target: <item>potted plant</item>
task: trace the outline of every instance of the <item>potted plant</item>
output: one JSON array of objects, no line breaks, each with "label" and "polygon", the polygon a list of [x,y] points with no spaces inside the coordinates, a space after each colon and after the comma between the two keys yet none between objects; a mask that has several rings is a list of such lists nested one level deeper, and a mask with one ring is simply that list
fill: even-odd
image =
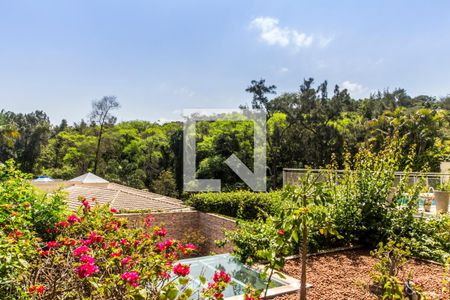
[{"label": "potted plant", "polygon": [[449,202],[450,196],[450,181],[446,181],[448,182],[443,182],[434,192],[434,197],[436,204],[436,212],[441,213],[447,213],[448,211]]},{"label": "potted plant", "polygon": [[431,207],[434,196],[428,196],[428,195],[424,197],[424,210],[425,212],[429,212],[431,211]]}]

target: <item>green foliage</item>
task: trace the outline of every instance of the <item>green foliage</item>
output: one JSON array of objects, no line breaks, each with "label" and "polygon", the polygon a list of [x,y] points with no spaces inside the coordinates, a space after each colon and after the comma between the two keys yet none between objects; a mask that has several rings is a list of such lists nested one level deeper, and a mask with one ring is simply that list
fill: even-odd
[{"label": "green foliage", "polygon": [[33,188],[29,181],[29,177],[16,169],[13,161],[9,161],[4,164],[0,164],[0,296],[4,296],[14,294],[16,279],[21,279],[23,275],[30,267],[30,262],[35,254],[41,240],[48,240],[53,237],[53,233],[48,230],[64,215],[65,208],[63,195],[57,192],[51,195],[46,195],[39,192]]},{"label": "green foliage", "polygon": [[196,209],[205,212],[216,213],[236,218],[247,220],[257,219],[259,217],[264,217],[266,214],[273,215],[277,214],[283,206],[284,202],[282,197],[282,193],[278,191],[266,193],[258,193],[247,191],[237,191],[235,192],[228,192],[216,193],[212,192],[192,194],[187,201],[187,204],[190,205]]},{"label": "green foliage", "polygon": [[154,180],[152,186],[152,191],[159,194],[171,197],[178,197],[178,195],[175,178],[172,172],[168,171],[162,171],[158,179]]},{"label": "green foliage", "polygon": [[412,280],[412,274],[410,273],[406,275],[401,273],[405,264],[407,263],[407,258],[410,254],[409,248],[404,243],[408,241],[396,242],[390,239],[386,244],[380,243],[378,249],[370,253],[378,260],[371,275],[375,289],[378,289],[381,293],[382,299],[390,300],[397,299],[411,299],[406,296],[405,283],[408,282],[413,291],[409,291],[409,293],[414,294],[417,298],[421,296],[420,292],[421,288],[414,284]]}]

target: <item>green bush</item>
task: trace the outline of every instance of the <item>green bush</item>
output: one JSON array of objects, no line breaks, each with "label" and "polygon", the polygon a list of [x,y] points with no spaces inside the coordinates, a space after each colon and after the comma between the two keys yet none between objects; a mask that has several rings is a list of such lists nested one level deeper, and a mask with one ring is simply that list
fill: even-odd
[{"label": "green bush", "polygon": [[189,197],[187,204],[200,211],[220,214],[236,218],[247,220],[253,220],[259,217],[264,217],[265,214],[270,215],[276,215],[280,210],[283,204],[281,192],[258,193],[247,191],[238,191],[234,192],[229,192],[217,193],[211,192],[194,194]]},{"label": "green bush", "polygon": [[24,273],[29,267],[29,262],[31,257],[36,254],[36,249],[41,241],[49,240],[54,234],[50,229],[61,218],[65,211],[65,207],[63,195],[59,193],[54,193],[51,195],[44,194],[36,190],[30,183],[29,176],[17,170],[14,165],[14,161],[9,161],[4,164],[0,163],[0,297],[9,298],[15,298],[12,296],[14,289],[16,291],[15,280],[22,277]]}]

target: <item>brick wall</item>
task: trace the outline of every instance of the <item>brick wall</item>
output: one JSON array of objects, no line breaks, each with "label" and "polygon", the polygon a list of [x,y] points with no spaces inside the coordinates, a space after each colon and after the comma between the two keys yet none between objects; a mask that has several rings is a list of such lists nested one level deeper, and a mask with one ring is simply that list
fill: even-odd
[{"label": "brick wall", "polygon": [[[198,239],[204,242],[201,253],[203,255],[207,255],[212,252],[217,253],[226,253],[232,251],[232,245],[227,245],[223,248],[216,247],[214,241],[224,239],[224,230],[232,230],[235,226],[235,221],[230,219],[215,215],[196,211],[177,211],[179,212],[153,213],[151,215],[154,220],[155,225],[163,224],[168,232],[168,237],[179,240],[187,240],[196,243]],[[143,227],[146,214],[136,213],[129,213],[127,214],[118,214],[117,217],[123,217],[128,219],[130,226],[135,227]]]}]

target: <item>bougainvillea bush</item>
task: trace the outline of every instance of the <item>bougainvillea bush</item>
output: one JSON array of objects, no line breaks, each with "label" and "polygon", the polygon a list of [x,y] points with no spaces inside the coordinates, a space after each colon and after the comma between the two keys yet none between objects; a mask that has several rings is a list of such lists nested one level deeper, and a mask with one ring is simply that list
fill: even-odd
[{"label": "bougainvillea bush", "polygon": [[[191,244],[182,244],[177,241],[166,238],[167,232],[163,227],[153,226],[150,218],[146,218],[146,227],[133,229],[127,227],[127,220],[113,216],[114,211],[102,206],[93,206],[91,201],[84,199],[83,207],[78,213],[69,215],[66,220],[58,222],[51,230],[57,234],[55,240],[45,243],[38,252],[26,279],[21,282],[24,291],[30,295],[36,295],[38,299],[82,299],[86,298],[95,299],[173,299],[177,297],[188,297],[192,292],[187,286],[188,282],[189,266],[175,263],[179,259],[189,254],[197,248]],[[39,294],[38,288],[45,289]]]},{"label": "bougainvillea bush", "polygon": [[[189,287],[190,266],[176,262],[181,258],[188,256],[196,250],[196,246],[167,238],[166,228],[155,225],[150,215],[146,216],[144,228],[129,228],[126,219],[114,217],[115,209],[96,204],[94,199],[80,199],[80,209],[76,212],[68,212],[61,203],[62,195],[41,196],[29,183],[27,177],[15,170],[13,166],[0,164],[1,171],[0,188],[1,205],[0,210],[0,299],[188,299],[194,292]],[[202,299],[223,299],[222,291],[231,280],[227,274],[218,272],[200,293]],[[39,226],[46,226],[39,232],[36,221]]]}]

